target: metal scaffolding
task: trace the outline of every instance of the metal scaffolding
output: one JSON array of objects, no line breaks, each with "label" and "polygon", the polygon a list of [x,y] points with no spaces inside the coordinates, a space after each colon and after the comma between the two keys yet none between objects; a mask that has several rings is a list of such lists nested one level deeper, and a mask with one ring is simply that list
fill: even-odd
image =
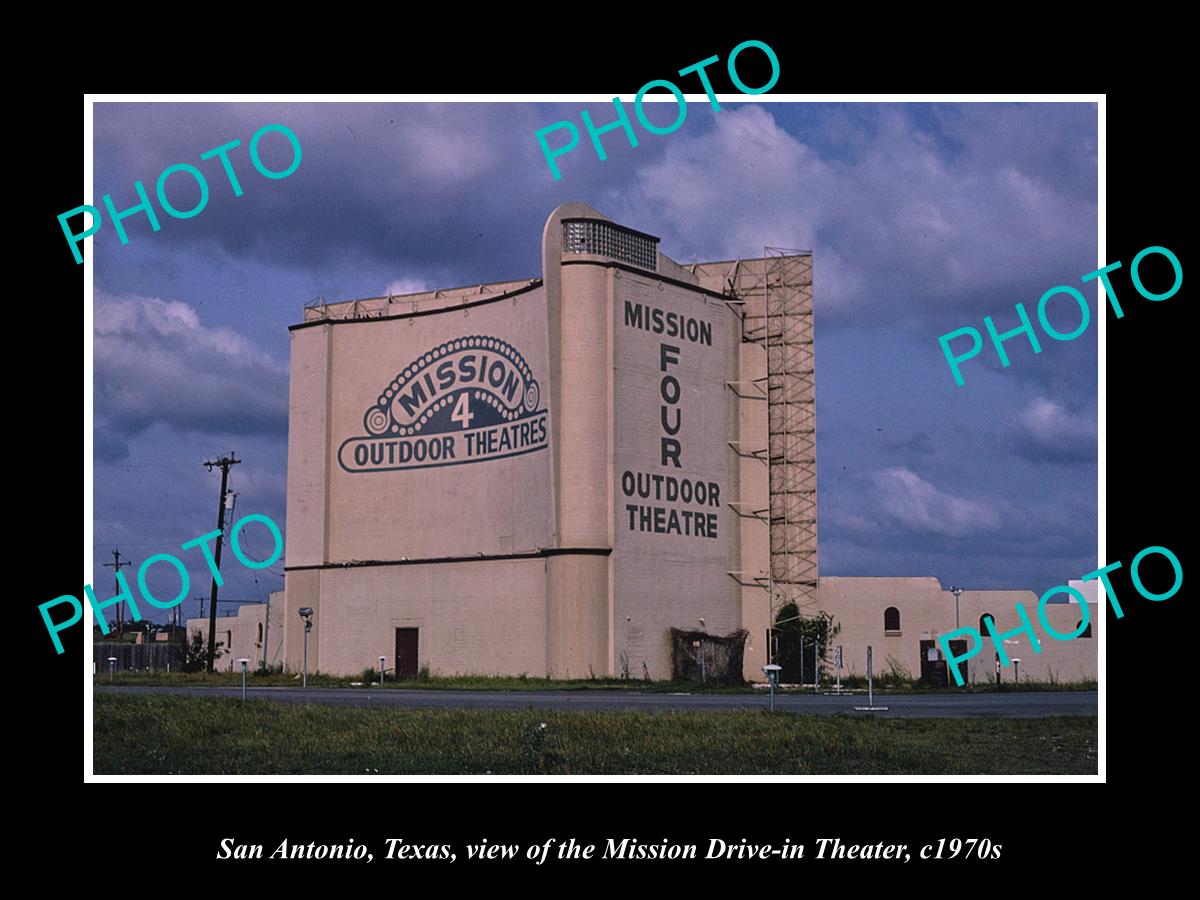
[{"label": "metal scaffolding", "polygon": [[802,616],[817,611],[817,571],[815,392],[813,344],[812,253],[767,246],[762,273],[763,316],[762,333],[767,355],[767,378],[770,526],[770,589],[772,621],[779,608],[792,601]]},{"label": "metal scaffolding", "polygon": [[766,355],[766,374],[750,382],[736,381],[726,385],[740,400],[768,403],[766,446],[729,444],[739,456],[759,459],[769,467],[769,509],[747,510],[748,504],[730,504],[739,516],[756,516],[769,525],[769,570],[765,578],[743,579],[740,573],[730,573],[742,584],[760,583],[769,592],[771,622],[781,607],[793,602],[802,616],[816,613],[817,559],[815,424],[815,388],[813,354],[812,251],[766,247],[763,258],[694,265],[692,271],[711,282],[719,278],[730,305],[740,313],[744,341],[763,345]]}]

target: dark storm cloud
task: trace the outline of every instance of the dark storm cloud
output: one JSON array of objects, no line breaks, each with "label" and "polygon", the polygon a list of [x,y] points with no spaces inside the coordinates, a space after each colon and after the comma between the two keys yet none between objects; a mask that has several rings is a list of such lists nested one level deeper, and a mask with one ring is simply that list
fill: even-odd
[{"label": "dark storm cloud", "polygon": [[[569,183],[553,181],[533,135],[536,130],[564,117],[577,117],[582,104],[558,107],[521,104],[157,104],[117,106],[96,116],[96,159],[104,161],[96,180],[98,192],[111,190],[118,209],[135,203],[132,181],[142,179],[150,193],[160,171],[174,163],[187,161],[203,171],[211,188],[208,207],[185,222],[162,216],[162,230],[153,234],[142,215],[126,221],[134,240],[183,248],[209,240],[233,257],[249,257],[287,267],[319,268],[348,257],[399,265],[451,282],[466,269],[486,273],[466,280],[537,276],[540,263],[536,237],[552,207],[589,191],[589,184],[629,176],[634,165],[657,156],[655,148],[621,148],[609,137],[610,159],[601,164],[589,146],[571,157]],[[294,130],[303,147],[300,167],[285,179],[269,180],[256,173],[248,153],[251,135],[268,123],[281,123]],[[234,197],[218,160],[199,161],[200,153],[237,138],[243,143],[229,154],[245,195]],[[279,134],[265,136],[261,147],[267,168],[283,169],[292,157],[287,141]],[[184,210],[198,199],[198,188],[184,175],[168,182],[171,201]],[[113,245],[117,236],[101,232],[97,240]]]},{"label": "dark storm cloud", "polygon": [[105,426],[97,426],[93,433],[93,449],[95,461],[105,463],[116,462],[129,457],[129,446],[118,430]]},{"label": "dark storm cloud", "polygon": [[97,292],[95,300],[95,409],[108,425],[97,432],[97,454],[107,459],[120,459],[129,452],[123,441],[160,422],[180,431],[216,431],[233,434],[287,434],[287,368],[267,356],[230,328],[207,328],[188,304],[136,296],[113,297]]},{"label": "dark storm cloud", "polygon": [[957,492],[934,482],[943,480],[933,471],[895,467],[858,476],[825,479],[824,486],[835,485],[834,498],[821,501],[821,572],[832,575],[936,575],[947,585],[952,579],[968,587],[1011,587],[1040,591],[1094,569],[1096,508],[1093,494],[1048,488],[1040,494],[1010,494],[976,487]]},{"label": "dark storm cloud", "polygon": [[[786,106],[729,103],[717,111],[695,103],[684,127],[670,136],[645,135],[633,149],[619,130],[603,136],[609,159],[598,160],[578,119],[585,105],[600,124],[610,119],[602,103],[573,104],[123,104],[97,115],[98,188],[133,203],[132,180],[149,184],[172,162],[191,162],[205,172],[212,188],[208,208],[187,222],[167,218],[157,235],[135,216],[135,239],[181,246],[212,240],[233,256],[250,256],[279,265],[316,268],[348,256],[399,264],[439,279],[467,267],[494,279],[536,274],[536,247],[529,239],[557,203],[581,197],[609,214],[659,233],[666,253],[680,259],[756,256],[766,244],[815,249],[827,323],[847,314],[921,322],[928,316],[945,330],[1010,313],[1018,299],[1030,306],[1051,285],[1077,282],[1095,258],[1095,108],[1087,104],[872,106],[852,111],[854,126],[838,131],[838,115],[811,134],[786,129]],[[257,128],[277,121],[295,130],[304,149],[301,167],[285,180],[266,180],[251,167],[248,144]],[[581,127],[580,146],[559,160],[565,177],[553,180],[532,134],[561,118]],[[199,153],[236,138],[243,144],[229,154],[246,194],[234,198],[217,160],[199,161]],[[286,140],[272,133],[260,145],[270,167],[283,167],[291,156]],[[186,175],[170,182],[181,206],[188,202]]]},{"label": "dark storm cloud", "polygon": [[[782,126],[769,105],[734,108],[715,114],[712,134],[680,136],[666,147],[662,161],[642,166],[632,184],[612,188],[618,215],[629,221],[664,221],[664,246],[686,258],[758,256],[765,245],[814,249],[815,275],[823,294],[823,321],[891,319],[920,325],[941,321],[949,331],[963,313],[989,315],[1022,300],[1035,303],[1045,289],[1059,283],[1076,283],[1095,258],[1095,108],[1083,105],[1049,107],[989,106],[983,111],[955,107],[943,114],[942,130],[954,132],[962,149],[951,150],[939,134],[923,129],[903,105],[875,107],[874,128],[861,132],[851,157],[832,154]],[[1072,178],[1060,177],[1062,168],[1070,167]]]},{"label": "dark storm cloud", "polygon": [[929,434],[924,431],[919,431],[900,438],[889,438],[884,441],[886,447],[902,459],[915,459],[933,455],[936,451],[933,441]]}]

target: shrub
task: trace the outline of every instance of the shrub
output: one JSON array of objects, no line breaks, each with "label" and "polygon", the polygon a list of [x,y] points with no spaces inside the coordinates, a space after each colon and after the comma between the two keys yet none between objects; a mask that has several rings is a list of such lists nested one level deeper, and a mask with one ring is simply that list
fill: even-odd
[{"label": "shrub", "polygon": [[[207,642],[202,633],[198,631],[192,633],[191,641],[183,643],[183,660],[181,666],[182,672],[200,672],[205,670],[207,665]],[[223,642],[216,642],[214,660],[219,659],[223,654]]]},{"label": "shrub", "polygon": [[898,660],[889,654],[886,658],[888,671],[880,674],[877,679],[881,684],[889,686],[907,686],[912,684],[913,680],[911,672]]}]

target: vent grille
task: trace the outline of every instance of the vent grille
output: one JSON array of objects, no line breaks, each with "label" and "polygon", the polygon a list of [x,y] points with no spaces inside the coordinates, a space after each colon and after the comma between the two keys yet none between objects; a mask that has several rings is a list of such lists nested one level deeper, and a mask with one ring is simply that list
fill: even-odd
[{"label": "vent grille", "polygon": [[586,253],[605,256],[651,270],[656,270],[658,239],[609,222],[579,219],[563,221],[563,252],[568,253]]}]

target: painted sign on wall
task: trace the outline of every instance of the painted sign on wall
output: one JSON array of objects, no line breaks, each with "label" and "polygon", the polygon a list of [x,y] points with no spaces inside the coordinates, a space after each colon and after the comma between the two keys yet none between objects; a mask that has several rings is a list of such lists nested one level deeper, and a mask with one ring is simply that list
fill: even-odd
[{"label": "painted sign on wall", "polygon": [[[671,340],[659,342],[653,361],[657,363],[660,436],[658,454],[650,461],[667,472],[655,472],[626,469],[619,474],[625,516],[622,521],[632,531],[717,539],[720,504],[720,485],[717,481],[668,473],[685,468],[683,438],[690,434],[693,438],[702,433],[698,428],[685,429],[681,403],[683,391],[679,377],[684,354],[696,353],[689,347],[709,348],[713,346],[711,322],[626,299],[623,304],[623,327],[666,337]],[[699,397],[694,395],[691,416],[696,417]],[[708,442],[719,447],[721,434]]]},{"label": "painted sign on wall", "polygon": [[526,359],[511,343],[486,335],[470,335],[442,342],[412,361],[388,383],[362,417],[366,434],[344,440],[338,451],[338,463],[347,472],[391,471],[453,465],[511,457],[546,449],[548,435],[547,410],[541,406],[542,391]]}]

